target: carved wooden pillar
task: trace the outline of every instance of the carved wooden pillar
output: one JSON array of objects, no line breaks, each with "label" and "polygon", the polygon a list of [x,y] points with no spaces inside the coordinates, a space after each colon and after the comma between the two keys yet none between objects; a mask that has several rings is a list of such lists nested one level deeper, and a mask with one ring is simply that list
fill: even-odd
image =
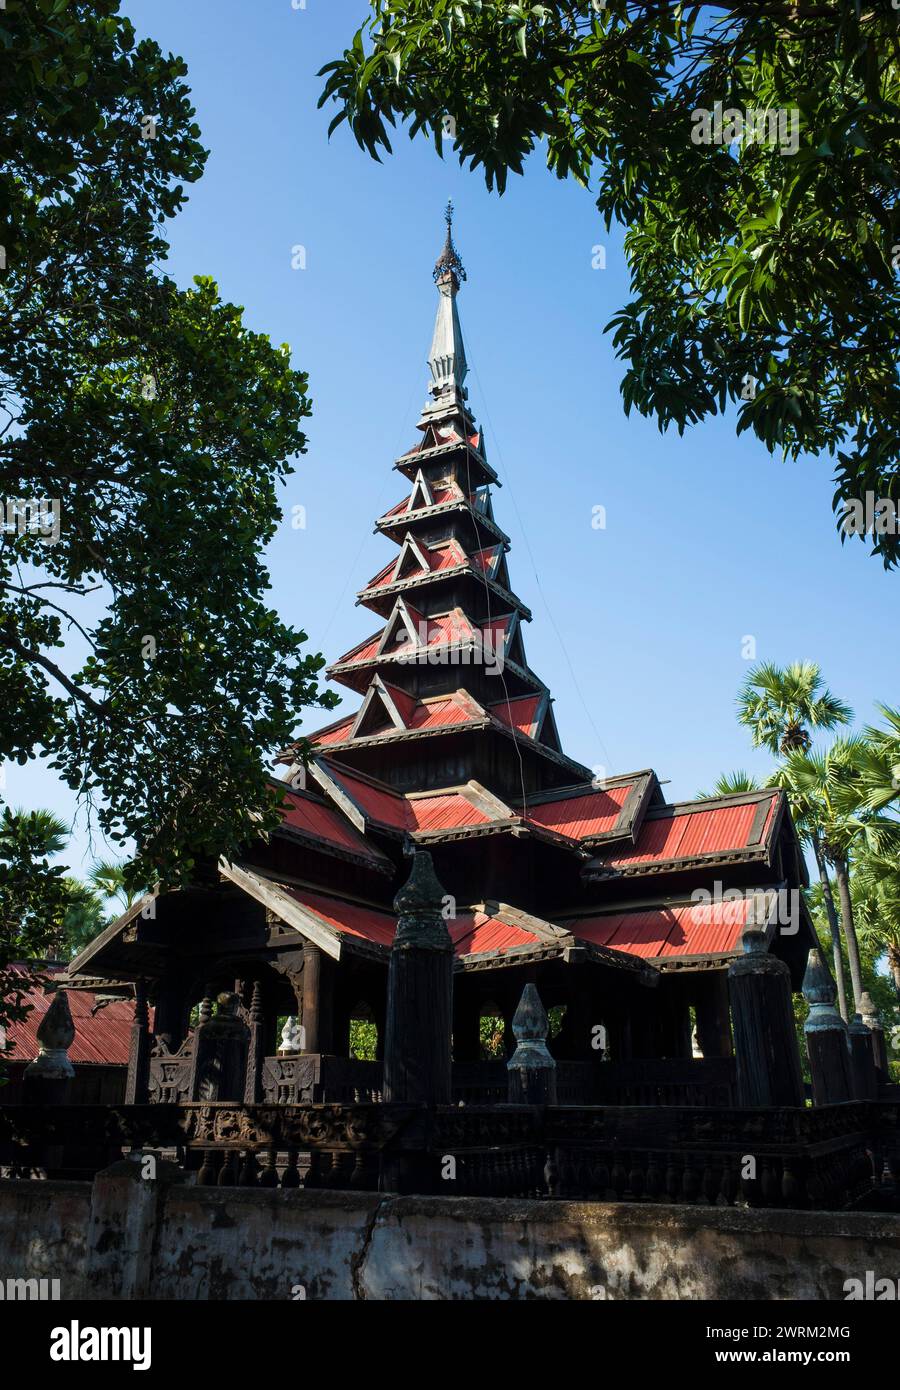
[{"label": "carved wooden pillar", "polygon": [[302,1003],[302,1016],[305,1033],[305,1051],[311,1053],[331,1053],[334,1047],[333,1028],[334,1019],[333,1004],[334,993],[333,962],[314,943],[307,943],[303,950]]},{"label": "carved wooden pillar", "polygon": [[733,1020],[737,1078],[738,1105],[742,1107],[773,1106],[801,1106],[803,1102],[802,1076],[793,1012],[789,970],[786,964],[767,953],[765,933],[755,926],[744,930],[742,941],[744,954],[728,968],[728,978]]},{"label": "carved wooden pillar", "polygon": [[253,986],[249,1015],[249,1033],[244,1098],[245,1104],[255,1104],[262,1100],[262,1072],[266,1051],[265,1034],[266,1030],[262,1004],[262,992],[260,983],[256,981]]},{"label": "carved wooden pillar", "polygon": [[508,1063],[508,1100],[510,1104],[555,1105],[557,1100],[556,1063],[547,1048],[548,1018],[535,985],[526,983],[513,1019],[512,1027],[517,1043],[516,1049]]},{"label": "carved wooden pillar", "polygon": [[812,1084],[814,1106],[846,1102],[853,1099],[853,1084],[847,1026],[834,1006],[836,991],[829,971],[819,950],[810,951],[802,992],[811,1007],[804,1027]]},{"label": "carved wooden pillar", "polygon": [[126,1081],[125,1104],[145,1104],[149,1098],[149,1068],[152,1039],[149,1028],[149,1017],[147,1001],[146,982],[141,978],[135,984],[135,1011],[131,1031],[128,1071]]},{"label": "carved wooden pillar", "polygon": [[732,1046],[727,974],[724,970],[709,973],[701,982],[700,989],[695,1006],[699,1047],[705,1058],[732,1056]]}]

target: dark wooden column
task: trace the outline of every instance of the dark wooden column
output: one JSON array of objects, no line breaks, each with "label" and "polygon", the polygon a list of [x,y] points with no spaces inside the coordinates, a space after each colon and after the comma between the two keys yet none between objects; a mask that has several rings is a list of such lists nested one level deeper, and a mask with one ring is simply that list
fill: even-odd
[{"label": "dark wooden column", "polygon": [[157,984],[153,1034],[157,1039],[164,1040],[170,1052],[176,1052],[187,1035],[189,1007],[187,980],[174,974],[165,974]]},{"label": "dark wooden column", "polygon": [[744,954],[729,967],[728,978],[733,1022],[737,1077],[738,1105],[742,1107],[802,1106],[803,1102],[802,1075],[793,1013],[789,967],[767,952],[765,933],[756,926],[744,930],[742,941]]},{"label": "dark wooden column", "polygon": [[435,875],[430,854],[424,850],[415,852],[410,878],[394,899],[398,922],[389,965],[384,1083],[385,1102],[413,1102],[430,1105],[451,1103],[451,1054],[453,945],[441,910],[444,892]]},{"label": "dark wooden column", "polygon": [[333,1051],[333,998],[334,992],[333,963],[316,944],[308,943],[303,950],[302,1020],[305,1033],[305,1050],[310,1053],[328,1053]]},{"label": "dark wooden column", "polygon": [[453,994],[453,1061],[471,1063],[481,1061],[479,1026],[481,1013],[481,1003],[479,994],[474,980],[463,975],[457,982]]},{"label": "dark wooden column", "polygon": [[145,1104],[149,1098],[149,1068],[152,1039],[149,1028],[149,1020],[146,985],[144,979],[139,979],[135,986],[135,1011],[131,1031],[128,1069],[126,1083],[125,1104]]},{"label": "dark wooden column", "polygon": [[854,1097],[858,1100],[876,1100],[878,1093],[878,1083],[870,1033],[860,1014],[855,1013],[848,1028]]},{"label": "dark wooden column", "polygon": [[657,993],[658,1023],[658,1057],[690,1060],[692,1056],[691,1033],[689,1004],[684,983],[681,979],[663,979]]},{"label": "dark wooden column", "polygon": [[725,970],[718,970],[708,974],[700,980],[698,993],[695,1005],[699,1046],[705,1058],[719,1058],[732,1056],[732,1045],[727,975]]},{"label": "dark wooden column", "polygon": [[836,991],[832,978],[820,951],[815,949],[810,952],[803,984],[803,993],[811,1007],[804,1028],[812,1082],[813,1102],[816,1106],[840,1103],[853,1099],[853,1083],[847,1026],[834,1006]]}]

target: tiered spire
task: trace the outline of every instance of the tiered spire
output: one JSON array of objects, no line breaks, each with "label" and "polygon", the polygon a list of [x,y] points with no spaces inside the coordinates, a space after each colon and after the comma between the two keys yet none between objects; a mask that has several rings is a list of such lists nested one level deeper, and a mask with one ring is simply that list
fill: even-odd
[{"label": "tiered spire", "polygon": [[418,424],[421,439],[394,464],[409,484],[409,493],[377,520],[376,527],[398,547],[396,555],[358,593],[358,602],[380,616],[385,625],[331,666],[329,675],[364,696],[362,708],[312,737],[324,752],[407,791],[458,784],[472,778],[502,795],[582,780],[587,771],[561,754],[548,689],[528,666],[520,627],[532,615],[511,588],[506,557],[510,541],[494,519],[490,486],[499,483],[485,456],[482,437],[467,404],[467,363],[456,299],[466,273],[453,239],[452,205],[448,203],[446,242],[433,271],[439,299],[431,351],[429,396]]},{"label": "tiered spire", "polygon": [[456,300],[461,284],[467,277],[452,237],[453,204],[448,202],[445,214],[447,229],[445,246],[435,265],[433,276],[439,291],[439,300],[431,349],[428,360],[432,378],[429,389],[436,405],[440,408],[462,404],[467,396],[464,383],[468,368]]}]

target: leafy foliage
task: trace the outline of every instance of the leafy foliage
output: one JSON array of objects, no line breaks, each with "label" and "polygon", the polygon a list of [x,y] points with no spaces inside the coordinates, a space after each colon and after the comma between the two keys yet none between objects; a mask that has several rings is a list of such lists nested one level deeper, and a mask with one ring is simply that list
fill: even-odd
[{"label": "leafy foliage", "polygon": [[[293,738],[300,708],[316,702],[321,657],[303,654],[304,634],[287,627],[265,603],[269,580],[260,554],[280,523],[278,490],[306,445],[300,423],[310,414],[306,375],[291,368],[289,349],[251,330],[205,275],[184,291],[157,269],[167,250],[161,227],[185,203],[184,185],[200,177],[205,159],[181,61],[136,35],[114,0],[11,0],[0,13],[5,75],[0,97],[0,241],[6,253],[0,288],[0,499],[51,499],[59,504],[59,537],[8,529],[0,546],[0,758],[24,762],[41,753],[93,810],[101,830],[115,845],[134,839],[138,852],[123,874],[126,888],[183,881],[206,859],[236,852],[242,841],[277,824],[279,794],[265,773],[265,755]],[[25,877],[29,829],[4,821],[13,858],[0,915],[56,929],[58,877],[35,860]]]},{"label": "leafy foliage", "polygon": [[[792,459],[804,451],[836,456],[835,509],[843,521],[845,501],[867,494],[900,501],[900,382],[895,362],[900,320],[900,204],[898,31],[891,0],[828,6],[759,5],[755,0],[655,5],[644,0],[565,0],[531,5],[499,0],[371,0],[371,13],[340,58],[326,66],[322,100],[339,104],[331,129],[346,120],[358,143],[375,158],[391,150],[389,129],[399,122],[432,139],[441,156],[446,142],[499,193],[540,143],[551,171],[597,191],[597,206],[606,223],[624,223],[633,296],[607,325],[625,368],[623,404],[678,430],[736,405],[738,428]],[[784,125],[738,143],[696,143],[696,112],[712,113],[757,112]],[[869,537],[887,567],[900,558],[897,527]]]}]

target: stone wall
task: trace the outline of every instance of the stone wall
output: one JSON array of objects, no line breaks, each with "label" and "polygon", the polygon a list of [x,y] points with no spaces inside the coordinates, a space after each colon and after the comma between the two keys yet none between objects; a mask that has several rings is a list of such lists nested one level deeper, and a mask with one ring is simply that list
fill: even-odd
[{"label": "stone wall", "polygon": [[900,1217],[894,1215],[461,1198],[422,1198],[296,1190],[196,1187],[162,1172],[157,1180],[142,1179],[138,1163],[125,1161],[99,1175],[94,1183],[0,1181],[0,1278],[60,1277],[62,1298],[419,1300],[424,1299],[843,1299],[846,1278],[900,1278]]}]

